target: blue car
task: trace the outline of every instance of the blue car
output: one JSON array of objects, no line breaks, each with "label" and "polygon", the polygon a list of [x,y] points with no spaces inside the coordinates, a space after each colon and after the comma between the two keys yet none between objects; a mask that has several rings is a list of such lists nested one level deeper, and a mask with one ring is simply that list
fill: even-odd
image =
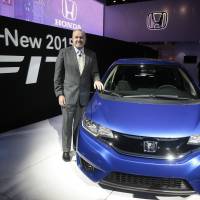
[{"label": "blue car", "polygon": [[179,64],[174,62],[152,59],[145,59],[134,58],[130,59],[120,59],[113,63],[103,77],[104,91],[100,92],[96,91],[89,103],[85,111],[80,128],[77,144],[77,164],[86,176],[92,180],[99,183],[102,187],[133,192],[134,191],[173,195],[189,195],[195,193],[200,193],[200,92],[198,86],[191,78],[183,67]]}]

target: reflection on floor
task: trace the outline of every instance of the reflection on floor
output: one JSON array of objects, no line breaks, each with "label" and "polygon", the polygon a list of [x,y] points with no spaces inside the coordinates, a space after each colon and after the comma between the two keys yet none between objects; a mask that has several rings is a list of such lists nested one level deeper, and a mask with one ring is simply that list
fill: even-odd
[{"label": "reflection on floor", "polygon": [[200,195],[193,195],[185,198],[178,196],[174,197],[160,196],[156,196],[144,194],[134,194],[117,192],[103,189],[97,184],[92,182],[80,171],[76,165],[75,154],[71,162],[67,163],[62,160],[61,142],[61,138],[60,134],[61,130],[61,116],[52,118],[1,134],[0,135],[0,200],[83,200],[81,199],[90,200],[140,200],[144,199],[171,200],[200,200]]}]

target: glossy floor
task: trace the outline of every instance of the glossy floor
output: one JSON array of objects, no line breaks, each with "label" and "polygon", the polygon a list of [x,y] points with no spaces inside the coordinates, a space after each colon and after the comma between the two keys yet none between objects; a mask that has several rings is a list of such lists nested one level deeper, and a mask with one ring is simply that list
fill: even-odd
[{"label": "glossy floor", "polygon": [[98,184],[92,182],[80,171],[76,165],[76,157],[72,151],[73,156],[72,161],[67,163],[62,160],[61,139],[60,133],[61,131],[61,115],[53,118],[36,123],[1,134],[0,135],[0,200],[84,200],[141,200],[145,199],[164,200],[200,200],[200,195],[194,195],[183,198],[179,196],[172,197],[148,195],[147,194],[125,193],[102,189]]}]

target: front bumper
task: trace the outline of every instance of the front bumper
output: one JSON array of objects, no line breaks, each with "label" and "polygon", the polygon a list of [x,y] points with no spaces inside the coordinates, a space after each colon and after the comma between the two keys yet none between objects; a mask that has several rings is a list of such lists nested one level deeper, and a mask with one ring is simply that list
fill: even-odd
[{"label": "front bumper", "polygon": [[[142,158],[124,155],[118,153],[109,146],[100,141],[89,133],[83,128],[81,127],[78,139],[77,154],[77,163],[81,170],[92,180],[99,183],[104,186],[132,191],[141,191],[145,192],[158,193],[180,195],[188,195],[196,192],[200,193],[200,152],[194,152],[181,159],[177,160],[164,160],[158,159]],[[187,188],[183,190],[171,189],[159,189],[152,187],[137,187],[126,185],[125,186],[111,182],[107,181],[109,176],[113,173],[118,173],[127,174],[127,176],[137,176],[145,177],[145,180],[154,177],[154,179],[168,179],[170,182],[176,179],[186,181]]]}]

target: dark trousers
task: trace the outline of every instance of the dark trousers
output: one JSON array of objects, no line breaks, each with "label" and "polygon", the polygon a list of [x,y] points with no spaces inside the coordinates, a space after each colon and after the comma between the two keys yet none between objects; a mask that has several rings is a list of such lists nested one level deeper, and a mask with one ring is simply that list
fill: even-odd
[{"label": "dark trousers", "polygon": [[78,129],[81,122],[81,119],[85,106],[81,106],[80,103],[75,104],[77,105],[66,105],[66,106],[62,108],[63,121],[62,130],[62,142],[63,152],[69,152],[71,148],[72,136],[74,136],[73,139],[73,147],[74,145],[75,147],[78,134],[77,136]]}]

